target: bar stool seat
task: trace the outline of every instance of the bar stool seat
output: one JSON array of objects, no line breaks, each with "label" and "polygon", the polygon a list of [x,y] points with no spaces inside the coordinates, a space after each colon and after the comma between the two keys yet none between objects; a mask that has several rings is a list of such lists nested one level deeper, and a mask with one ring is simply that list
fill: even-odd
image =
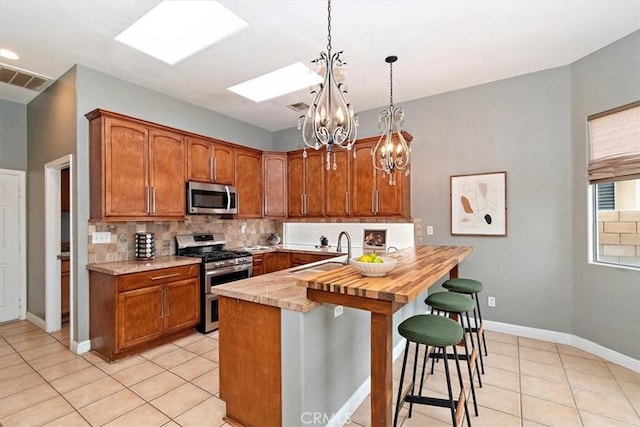
[{"label": "bar stool seat", "polygon": [[[466,278],[453,278],[445,281],[442,286],[446,289],[453,292],[470,295],[475,300],[476,306],[474,313],[475,326],[471,330],[477,334],[479,340],[481,339],[483,344],[485,357],[488,355],[486,340],[484,334],[484,330],[478,294],[483,291],[483,284],[477,280]],[[482,370],[484,374],[484,366]]]},{"label": "bar stool seat", "polygon": [[[460,324],[446,317],[428,314],[422,314],[413,316],[403,321],[398,327],[399,334],[407,339],[404,355],[394,419],[394,427],[398,424],[399,413],[405,402],[410,404],[408,418],[412,415],[413,404],[419,404],[450,408],[453,425],[457,426],[463,409],[467,419],[467,423],[470,427],[470,417],[468,411],[465,391],[458,360],[456,346],[464,337],[464,330]],[[415,395],[415,389],[417,366],[417,359],[420,345],[429,346],[442,349],[445,361],[444,365],[448,391],[448,399],[422,396],[422,386]],[[448,363],[447,350],[449,346],[453,347],[454,358],[459,382],[460,391],[458,399],[454,399]],[[413,374],[412,380],[407,389],[403,391],[405,372],[411,343],[415,343]]]}]

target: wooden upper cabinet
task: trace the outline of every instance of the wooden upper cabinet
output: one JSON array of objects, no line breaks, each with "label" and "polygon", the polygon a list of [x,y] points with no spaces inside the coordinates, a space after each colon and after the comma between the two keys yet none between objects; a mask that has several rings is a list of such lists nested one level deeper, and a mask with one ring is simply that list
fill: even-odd
[{"label": "wooden upper cabinet", "polygon": [[[149,184],[148,130],[145,126],[127,121],[113,118],[105,118],[104,125],[105,136],[104,141],[104,195],[104,217],[135,217],[148,216],[150,207]],[[97,150],[102,141],[92,141],[92,149],[95,142]],[[92,179],[95,172],[91,171]]]},{"label": "wooden upper cabinet", "polygon": [[305,160],[304,176],[305,182],[305,191],[306,195],[305,208],[306,215],[315,217],[324,215],[325,188],[324,184],[325,164],[325,159],[326,153],[324,149],[318,150],[307,150],[307,157]]},{"label": "wooden upper cabinet", "polygon": [[[326,189],[325,210],[326,216],[344,217],[350,215],[351,162],[352,150],[337,149],[331,157],[331,163],[330,170],[325,170],[325,183]],[[336,170],[333,169],[334,159],[336,164]]]},{"label": "wooden upper cabinet", "polygon": [[157,216],[175,216],[179,217],[185,215],[185,184],[184,145],[182,136],[164,131],[151,130],[149,148],[149,166],[151,193],[150,197],[151,201],[150,214]]},{"label": "wooden upper cabinet", "polygon": [[187,140],[187,177],[189,181],[210,182],[229,185],[234,185],[234,155],[232,146],[201,138],[189,137]]},{"label": "wooden upper cabinet", "polygon": [[86,116],[90,121],[90,201],[91,219],[106,220],[121,220],[138,219],[156,220],[161,218],[172,219],[185,217],[185,202],[184,143],[181,135],[160,129],[138,120],[100,110],[94,110]]},{"label": "wooden upper cabinet", "polygon": [[238,212],[236,217],[241,218],[262,218],[262,155],[260,151],[249,149],[243,149],[235,148],[235,184],[237,195]]},{"label": "wooden upper cabinet", "polygon": [[263,190],[264,204],[263,209],[264,217],[273,218],[284,218],[287,214],[287,157],[286,153],[278,153],[273,152],[269,153],[263,153]]},{"label": "wooden upper cabinet", "polygon": [[354,216],[375,216],[376,176],[372,161],[372,151],[375,143],[369,142],[362,142],[358,141],[352,149],[354,155],[352,161],[351,214]]},{"label": "wooden upper cabinet", "polygon": [[308,149],[306,152],[306,158],[303,150],[297,150],[288,153],[288,216],[293,217],[315,216],[316,217],[324,215],[324,202],[325,198],[324,191],[324,168],[325,150],[318,150]]}]

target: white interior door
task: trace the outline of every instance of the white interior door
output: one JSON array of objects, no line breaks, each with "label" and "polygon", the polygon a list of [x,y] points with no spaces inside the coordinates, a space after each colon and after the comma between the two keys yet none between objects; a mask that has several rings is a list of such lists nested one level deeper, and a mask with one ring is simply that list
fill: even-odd
[{"label": "white interior door", "polygon": [[0,171],[0,323],[19,319],[20,315],[21,303],[21,286],[22,282],[21,269],[21,249],[20,222],[20,176],[16,173]]}]

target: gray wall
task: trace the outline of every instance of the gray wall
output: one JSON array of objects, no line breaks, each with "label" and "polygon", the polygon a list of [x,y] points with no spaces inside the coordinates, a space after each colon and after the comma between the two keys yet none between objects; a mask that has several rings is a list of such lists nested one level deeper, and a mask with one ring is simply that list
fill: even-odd
[{"label": "gray wall", "polygon": [[[474,247],[474,253],[461,264],[461,275],[478,278],[486,285],[484,296],[496,296],[496,308],[488,308],[483,297],[483,316],[489,320],[573,334],[634,358],[640,358],[640,335],[635,317],[640,296],[640,272],[588,264],[588,239],[589,215],[586,179],[587,145],[585,120],[588,115],[640,99],[640,32],[636,32],[570,65],[403,103],[406,114],[405,128],[413,135],[412,216],[422,219],[424,231],[429,224],[434,227],[434,236],[422,235],[423,243],[469,245]],[[449,204],[449,180],[451,175],[507,171],[508,237],[466,237],[450,235]],[[302,147],[297,129],[288,129],[273,134],[277,149],[286,150]],[[359,113],[361,137],[377,135],[377,110]]]},{"label": "gray wall", "polygon": [[573,268],[574,274],[573,297],[574,303],[573,320],[574,334],[640,360],[640,329],[638,325],[638,308],[640,301],[640,271],[608,267],[589,263],[588,244],[589,219],[588,190],[586,179],[586,165],[588,161],[586,116],[640,100],[640,30],[570,65],[572,78],[572,136],[571,140],[572,160],[572,194],[571,201],[573,208]]},{"label": "gray wall", "polygon": [[27,167],[27,134],[26,105],[0,99],[0,169],[9,169],[26,171]]},{"label": "gray wall", "polygon": [[44,165],[69,154],[74,154],[76,150],[76,134],[75,69],[71,69],[28,104],[27,109],[28,160],[27,197],[28,209],[27,230],[28,260],[41,260],[34,262],[28,262],[28,311],[45,320],[45,262],[44,238],[45,234]]}]

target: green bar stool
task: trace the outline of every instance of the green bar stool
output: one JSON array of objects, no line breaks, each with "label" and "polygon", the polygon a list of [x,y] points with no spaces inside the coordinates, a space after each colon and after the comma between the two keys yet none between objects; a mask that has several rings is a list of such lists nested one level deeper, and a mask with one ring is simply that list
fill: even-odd
[{"label": "green bar stool", "polygon": [[[460,322],[461,327],[468,331],[465,327],[464,320],[465,316],[467,327],[471,327],[469,316],[469,312],[473,311],[474,305],[473,300],[463,295],[452,292],[437,292],[429,295],[424,302],[431,307],[431,312],[438,315],[442,314],[449,315],[454,313]],[[478,352],[474,343],[473,336],[470,332],[470,338],[472,349],[470,354],[467,345],[466,336],[463,340],[465,351],[464,355],[458,354],[459,360],[466,360],[471,388],[475,413],[477,417],[478,411],[474,384],[473,380],[475,371],[479,387],[483,387],[477,365]],[[432,353],[430,356],[432,359],[431,373],[433,374],[434,366],[434,361],[443,357],[440,353]],[[426,357],[424,358],[422,370],[422,376],[424,379],[424,372],[426,364]],[[480,343],[478,343],[478,348],[480,347]]]},{"label": "green bar stool", "polygon": [[[413,404],[421,404],[449,408],[451,412],[452,421],[454,426],[458,426],[458,420],[462,418],[462,410],[466,416],[467,425],[470,426],[470,417],[467,405],[465,388],[463,382],[456,348],[458,343],[462,340],[465,334],[462,326],[457,322],[447,317],[427,314],[413,316],[403,321],[398,327],[399,334],[407,339],[406,343],[398,392],[393,426],[397,427],[399,414],[403,404],[409,402],[409,419],[412,414]],[[442,350],[448,391],[448,399],[422,396],[422,386],[415,395],[417,361],[420,345],[425,345],[428,353],[429,346]],[[457,400],[454,399],[448,362],[447,349],[450,345],[453,349],[453,353],[459,381],[460,392]],[[407,389],[403,391],[405,372],[411,343],[415,343],[415,350],[412,380]]]},{"label": "green bar stool", "polygon": [[[455,279],[450,279],[444,282],[442,286],[450,291],[458,293],[470,295],[475,301],[476,307],[474,311],[475,328],[472,328],[472,332],[476,332],[478,340],[482,339],[485,356],[488,356],[486,341],[484,334],[484,330],[479,301],[478,293],[483,290],[483,284],[479,281],[473,279],[463,278],[453,278]],[[477,317],[476,314],[476,308],[477,310]],[[482,371],[484,372],[484,367]]]}]

